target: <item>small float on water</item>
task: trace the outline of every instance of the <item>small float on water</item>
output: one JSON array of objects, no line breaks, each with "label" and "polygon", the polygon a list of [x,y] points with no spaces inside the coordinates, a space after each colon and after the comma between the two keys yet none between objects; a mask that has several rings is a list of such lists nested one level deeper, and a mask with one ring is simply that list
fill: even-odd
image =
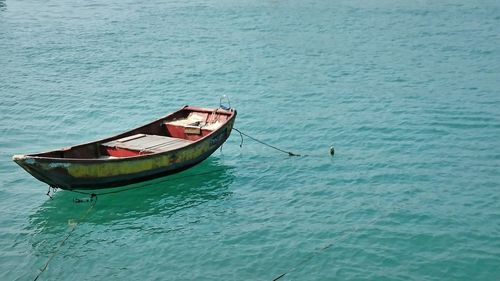
[{"label": "small float on water", "polygon": [[41,153],[22,155],[14,155],[13,160],[34,177],[54,188],[69,190],[97,189],[117,187],[147,180],[172,174],[185,170],[201,162],[208,157],[224,143],[231,133],[237,113],[234,109],[222,107],[213,109],[185,106],[179,110],[145,125],[108,138],[61,149]]}]

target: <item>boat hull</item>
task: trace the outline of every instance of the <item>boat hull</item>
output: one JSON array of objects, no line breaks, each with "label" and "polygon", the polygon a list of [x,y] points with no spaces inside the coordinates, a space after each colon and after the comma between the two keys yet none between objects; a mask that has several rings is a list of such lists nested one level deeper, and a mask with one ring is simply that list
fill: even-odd
[{"label": "boat hull", "polygon": [[236,113],[234,110],[234,115],[220,128],[200,140],[182,148],[154,154],[112,159],[74,159],[41,157],[25,155],[17,156],[12,159],[29,173],[39,180],[46,183],[50,186],[67,190],[99,189],[117,187],[165,176],[176,173],[189,168],[203,161],[221,146],[230,135],[234,122]]}]

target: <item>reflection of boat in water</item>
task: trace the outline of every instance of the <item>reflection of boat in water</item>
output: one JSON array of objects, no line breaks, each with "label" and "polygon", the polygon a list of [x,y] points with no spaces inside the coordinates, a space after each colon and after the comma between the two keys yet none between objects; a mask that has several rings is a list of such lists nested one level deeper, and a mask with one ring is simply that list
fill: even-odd
[{"label": "reflection of boat in water", "polygon": [[[141,219],[145,219],[149,217],[159,217],[167,219],[184,210],[190,209],[207,202],[220,199],[229,195],[228,187],[232,181],[231,168],[220,164],[217,159],[210,159],[193,168],[178,174],[165,178],[157,179],[144,183],[120,188],[125,192],[102,195],[98,195],[98,201],[91,214],[85,220],[85,224],[89,224],[93,227],[100,225],[123,225],[129,228],[138,223],[137,227],[142,227]],[[38,233],[44,237],[36,235],[32,238],[38,241],[48,239],[57,239],[67,228],[72,221],[78,221],[88,208],[88,203],[76,204],[72,200],[79,194],[64,192],[54,194],[54,200],[47,200],[36,213],[30,217],[30,227],[29,232]],[[102,210],[99,206],[105,206]]]}]

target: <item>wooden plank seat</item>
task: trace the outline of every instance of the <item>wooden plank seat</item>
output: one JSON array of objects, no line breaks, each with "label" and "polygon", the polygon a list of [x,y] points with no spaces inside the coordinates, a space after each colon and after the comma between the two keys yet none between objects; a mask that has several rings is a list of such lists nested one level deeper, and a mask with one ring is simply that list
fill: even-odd
[{"label": "wooden plank seat", "polygon": [[177,138],[156,135],[138,134],[100,144],[106,148],[106,150],[110,156],[119,157],[137,156],[137,155],[163,152],[181,148],[193,143],[193,141]]}]

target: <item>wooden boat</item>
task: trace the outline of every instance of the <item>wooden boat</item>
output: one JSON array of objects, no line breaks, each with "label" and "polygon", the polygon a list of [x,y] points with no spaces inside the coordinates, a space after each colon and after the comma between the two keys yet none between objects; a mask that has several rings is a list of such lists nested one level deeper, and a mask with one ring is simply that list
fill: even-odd
[{"label": "wooden boat", "polygon": [[23,155],[14,155],[12,159],[34,177],[52,187],[69,190],[80,189],[96,189],[116,187],[147,180],[179,172],[198,164],[209,156],[223,144],[230,135],[237,114],[236,110],[225,108],[218,108],[214,109],[185,106],[179,110],[150,123],[109,138],[52,151],[40,153]]}]

